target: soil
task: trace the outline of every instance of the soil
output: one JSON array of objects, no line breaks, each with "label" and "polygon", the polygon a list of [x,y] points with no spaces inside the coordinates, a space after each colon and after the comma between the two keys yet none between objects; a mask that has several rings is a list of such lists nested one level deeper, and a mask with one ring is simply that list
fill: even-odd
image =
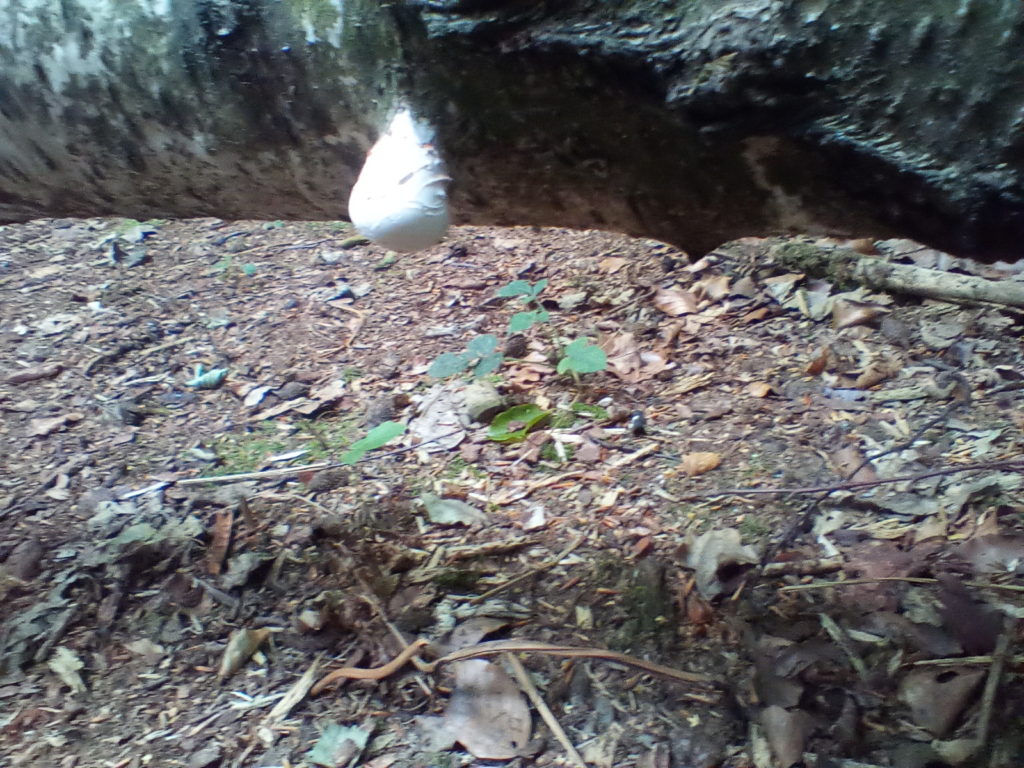
[{"label": "soil", "polygon": [[[457,766],[500,756],[508,765],[573,765],[559,729],[589,765],[618,767],[1019,765],[1024,552],[1022,312],[1005,307],[958,305],[850,290],[772,267],[773,240],[745,238],[698,259],[660,243],[593,231],[457,228],[442,246],[398,257],[355,237],[343,222],[46,220],[0,228],[0,404],[5,455],[0,484],[0,763],[15,766]],[[525,735],[515,720],[522,695],[500,659],[483,665],[496,688],[473,689],[465,662],[424,670],[409,664],[378,679],[347,680],[313,696],[310,685],[337,667],[379,668],[419,637],[430,642],[419,661],[494,639],[555,643],[592,655],[516,652],[557,725],[543,721],[535,701]],[[899,240],[869,245],[797,238],[810,247],[876,249],[889,258],[1020,281],[1012,267],[978,267]],[[468,421],[461,399],[474,379],[501,401],[488,413],[523,406],[489,425]],[[533,311],[530,327],[509,332],[510,318]],[[383,444],[388,424],[404,424],[405,433]],[[707,677],[688,683],[671,671]]]}]

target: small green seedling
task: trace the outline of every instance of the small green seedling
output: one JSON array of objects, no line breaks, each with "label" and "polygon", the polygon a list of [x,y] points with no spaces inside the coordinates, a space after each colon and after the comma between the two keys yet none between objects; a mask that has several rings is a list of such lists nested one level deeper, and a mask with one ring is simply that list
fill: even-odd
[{"label": "small green seedling", "polygon": [[476,377],[486,376],[498,369],[504,360],[504,356],[500,351],[496,351],[498,344],[498,338],[490,333],[473,338],[468,344],[465,352],[459,353],[442,353],[431,365],[427,373],[436,378],[444,378],[465,372],[475,362],[473,373]]},{"label": "small green seedling", "polygon": [[605,369],[607,365],[607,354],[599,347],[589,343],[585,338],[575,340],[565,347],[564,356],[557,365],[558,374],[569,372],[577,381],[580,374],[599,372]]},{"label": "small green seedling", "polygon": [[534,283],[523,280],[516,280],[498,289],[497,296],[503,298],[520,298],[525,305],[535,304],[535,309],[516,313],[510,318],[509,333],[520,333],[537,324],[549,321],[549,313],[539,306],[539,296],[548,284],[547,278]]},{"label": "small green seedling", "polygon": [[386,421],[371,429],[366,436],[355,442],[339,460],[341,464],[349,465],[354,464],[361,460],[367,452],[379,448],[405,432],[406,426],[400,422]]}]

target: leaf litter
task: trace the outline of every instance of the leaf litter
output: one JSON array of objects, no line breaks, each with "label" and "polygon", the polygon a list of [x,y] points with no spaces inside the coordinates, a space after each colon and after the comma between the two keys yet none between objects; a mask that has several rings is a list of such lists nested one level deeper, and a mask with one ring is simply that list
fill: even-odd
[{"label": "leaf litter", "polygon": [[[832,284],[773,263],[781,247],[842,252],[843,242],[746,238],[695,261],[662,244],[594,232],[460,229],[449,244],[395,260],[332,223],[34,221],[0,229],[11,267],[1,279],[9,291],[0,316],[8,344],[0,402],[9,461],[0,489],[1,700],[0,754],[23,764],[49,764],[70,747],[83,764],[141,759],[199,764],[421,765],[436,759],[412,726],[415,715],[434,717],[457,732],[447,759],[568,760],[618,766],[928,765],[1016,766],[1021,603],[1021,314],[999,305],[960,305]],[[426,370],[443,352],[496,358],[479,372],[508,406],[551,415],[527,428],[522,442],[493,440],[462,402],[473,368],[430,393]],[[492,631],[508,638],[490,656],[457,661],[467,672],[450,679],[410,667],[313,696],[320,669],[380,668],[416,638],[431,640],[478,620],[454,645],[486,650]],[[527,705],[523,682],[504,673],[500,653],[515,654],[544,695]],[[928,264],[1018,282],[1021,274],[943,258]],[[144,257],[107,258],[120,227],[144,244]],[[509,337],[512,315],[547,294],[554,298]],[[471,526],[437,525],[416,498],[445,501],[442,518]],[[871,251],[905,260],[905,244],[880,241]],[[672,682],[671,673],[720,681],[718,688]],[[92,700],[88,730],[74,730],[85,700]],[[331,483],[308,484],[309,473],[340,473]],[[511,302],[490,300],[518,280]],[[391,420],[405,430],[367,435]],[[447,336],[419,326],[425,313]]]}]

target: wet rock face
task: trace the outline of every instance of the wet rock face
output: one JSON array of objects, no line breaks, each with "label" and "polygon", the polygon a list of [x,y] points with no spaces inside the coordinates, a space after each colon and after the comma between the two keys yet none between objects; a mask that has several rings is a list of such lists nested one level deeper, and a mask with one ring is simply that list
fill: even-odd
[{"label": "wet rock face", "polygon": [[610,228],[657,237],[698,253],[726,240],[754,233],[798,231],[875,235],[898,232],[952,253],[988,260],[1015,258],[1024,232],[1024,146],[1020,142],[1024,95],[1007,87],[1002,77],[1024,75],[1024,16],[1018,7],[948,14],[926,2],[909,12],[870,0],[847,3],[754,2],[718,4],[629,3],[514,4],[495,7],[453,3],[423,15],[431,45],[411,48],[416,76],[448,109],[439,126],[452,159],[453,178],[474,180],[473,185],[455,184],[454,208],[468,221],[513,219]]}]

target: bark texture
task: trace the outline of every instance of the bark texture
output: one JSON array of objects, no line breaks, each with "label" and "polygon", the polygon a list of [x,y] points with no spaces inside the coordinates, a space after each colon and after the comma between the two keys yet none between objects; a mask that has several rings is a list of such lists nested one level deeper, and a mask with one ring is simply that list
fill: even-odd
[{"label": "bark texture", "polygon": [[212,215],[239,218],[335,219],[344,215],[347,194],[390,106],[401,74],[401,53],[393,18],[374,0],[166,0],[0,0],[0,220],[14,221],[40,216],[116,214],[136,217]]},{"label": "bark texture", "polygon": [[165,5],[140,0],[0,0],[0,218],[79,214],[339,218],[365,151],[400,91],[436,121],[452,175],[455,219],[475,223],[527,223],[604,227],[663,239],[698,253],[736,236],[801,230],[856,235],[909,236],[954,253],[988,259],[1018,257],[1024,241],[1024,7],[1018,0],[701,0],[314,0],[169,0]]}]

